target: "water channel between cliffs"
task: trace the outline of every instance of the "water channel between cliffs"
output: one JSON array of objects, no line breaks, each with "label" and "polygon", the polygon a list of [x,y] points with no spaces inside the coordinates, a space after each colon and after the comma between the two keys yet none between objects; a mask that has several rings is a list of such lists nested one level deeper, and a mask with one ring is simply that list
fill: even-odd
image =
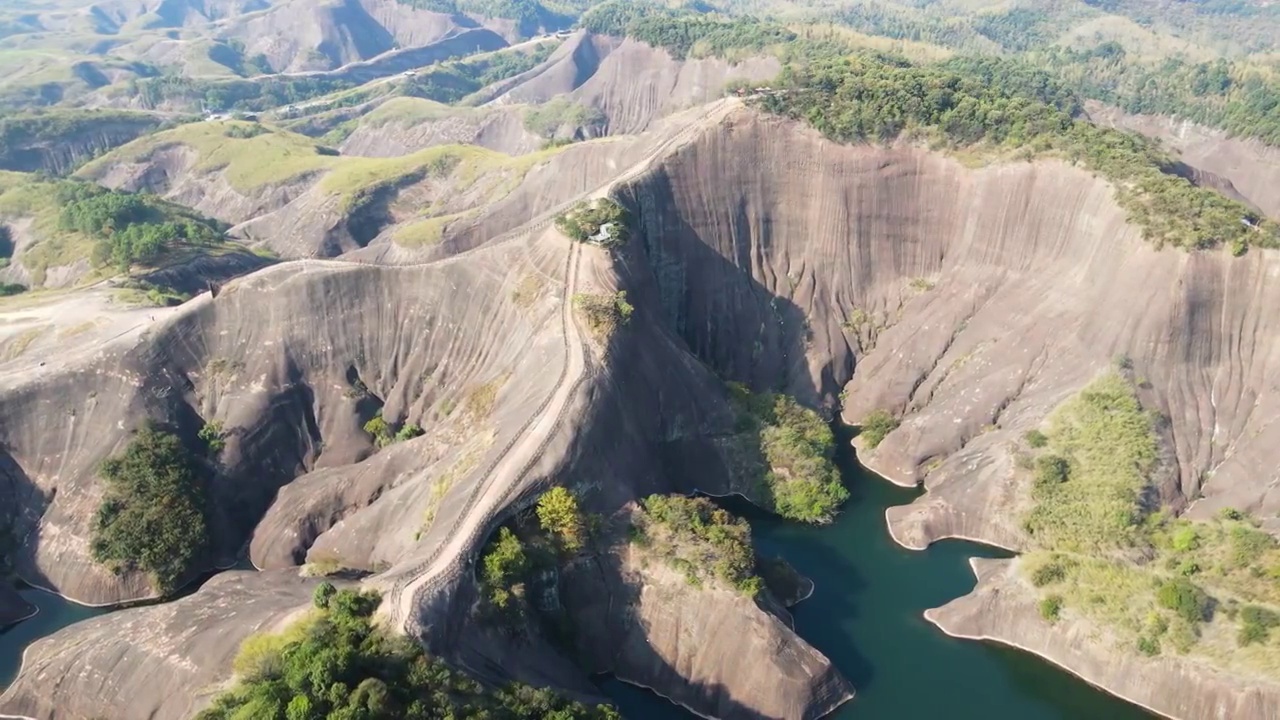
[{"label": "water channel between cliffs", "polygon": [[[852,498],[833,526],[811,527],[782,522],[741,502],[728,502],[731,509],[751,521],[755,543],[763,555],[780,555],[817,584],[814,595],[793,609],[797,632],[831,659],[855,686],[857,697],[829,716],[828,720],[1146,720],[1155,717],[1140,708],[1105,693],[1036,656],[1002,646],[950,638],[924,619],[921,613],[970,592],[976,583],[967,561],[972,557],[1008,557],[1003,551],[969,542],[943,541],[922,552],[906,550],[890,539],[884,517],[885,508],[910,502],[920,492],[895,486],[861,467],[854,456],[848,429],[838,429],[838,463]],[[630,720],[665,720],[694,717],[652,694],[611,680],[602,685]]]},{"label": "water channel between cliffs", "polygon": [[[853,682],[858,696],[831,716],[831,720],[908,720],[938,718],[953,720],[1148,720],[1152,717],[1137,707],[1106,694],[1035,656],[995,645],[951,639],[923,619],[922,612],[969,592],[976,583],[966,561],[971,557],[1000,557],[1003,552],[967,542],[945,541],[919,553],[896,546],[887,533],[883,509],[912,501],[918,491],[896,487],[858,466],[846,433],[841,431],[839,465],[853,497],[835,524],[823,528],[780,522],[742,503],[731,503],[733,510],[751,519],[756,545],[764,555],[781,555],[817,584],[814,595],[793,609],[798,632],[834,662]],[[70,624],[105,611],[77,606],[51,594],[26,588],[22,594],[41,610],[36,616],[0,632],[0,691],[16,676],[25,646]],[[667,720],[693,717],[651,693],[610,680],[602,685],[630,720]]]}]

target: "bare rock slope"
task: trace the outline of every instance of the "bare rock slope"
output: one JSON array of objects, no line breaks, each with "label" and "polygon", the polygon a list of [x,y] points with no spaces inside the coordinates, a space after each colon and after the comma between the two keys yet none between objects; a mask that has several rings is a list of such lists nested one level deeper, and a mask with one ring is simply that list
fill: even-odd
[{"label": "bare rock slope", "polygon": [[[439,244],[429,263],[390,268],[315,261],[286,263],[233,282],[216,298],[200,297],[157,324],[40,371],[21,363],[0,366],[0,440],[6,467],[23,488],[21,571],[78,596],[109,600],[139,596],[140,578],[112,579],[87,561],[87,523],[100,492],[91,470],[143,416],[162,416],[192,433],[204,419],[218,418],[233,432],[215,481],[220,553],[231,553],[250,537],[254,562],[274,568],[325,559],[376,572],[389,620],[449,658],[487,653],[465,630],[474,554],[490,531],[553,482],[580,488],[596,507],[609,512],[650,491],[727,491],[732,474],[715,441],[734,427],[719,376],[790,393],[811,405],[831,407],[843,388],[847,420],[884,408],[905,418],[867,461],[897,482],[925,481],[925,496],[888,516],[895,538],[915,548],[942,537],[963,536],[1016,548],[1025,541],[1016,519],[1028,498],[1012,471],[1011,443],[1122,354],[1146,380],[1142,402],[1169,417],[1167,472],[1160,477],[1159,498],[1173,509],[1205,514],[1227,505],[1274,517],[1275,378],[1279,255],[1162,252],[1144,243],[1100,178],[1055,160],[970,167],[918,148],[840,147],[791,122],[761,116],[727,101],[667,124],[638,145],[626,165],[563,153],[562,174],[582,197],[611,190],[588,182],[598,161],[636,217],[635,239],[615,253],[571,245],[539,219],[523,234],[500,234],[572,198],[525,181],[462,233]],[[779,623],[736,601],[716,605],[750,620],[751,633],[698,652],[671,626],[712,620],[655,576],[641,580],[632,620],[582,602],[606,633],[601,648],[586,648],[592,665],[665,692],[706,715],[812,717],[847,698],[847,687],[824,659]],[[573,294],[627,291],[635,314],[607,340],[587,333],[570,310]],[[360,426],[378,407],[391,422],[418,421],[429,433],[375,454]],[[1071,644],[1068,632],[1013,623],[983,633],[1025,647]],[[0,704],[38,695],[52,683],[80,683],[73,661],[38,677],[26,672]],[[732,671],[744,656],[759,667],[802,668],[766,693],[758,676]],[[1259,683],[1257,704],[1234,705],[1249,720],[1280,696],[1280,687]],[[80,633],[71,627],[43,652],[61,658]],[[1217,678],[1186,677],[1187,692],[1218,693]],[[1123,692],[1117,667],[1104,667],[1093,681]],[[603,586],[631,592],[620,562]],[[1070,666],[1085,657],[1045,651]],[[606,644],[632,649],[611,658]]]},{"label": "bare rock slope", "polygon": [[151,717],[160,718],[187,718],[220,690],[241,642],[254,632],[277,632],[309,608],[314,582],[290,573],[256,573],[237,571],[223,574],[207,583],[197,594],[170,603],[122,611],[74,625],[35,643],[25,654],[21,679],[4,694],[0,712],[8,716],[43,718]]}]

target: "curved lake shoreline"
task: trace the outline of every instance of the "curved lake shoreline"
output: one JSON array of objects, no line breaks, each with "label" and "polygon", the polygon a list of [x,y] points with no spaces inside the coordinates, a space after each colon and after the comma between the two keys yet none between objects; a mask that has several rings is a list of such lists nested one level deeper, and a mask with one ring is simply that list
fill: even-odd
[{"label": "curved lake shoreline", "polygon": [[[838,463],[853,497],[834,524],[818,527],[782,522],[735,497],[719,500],[751,521],[756,544],[761,554],[782,556],[816,584],[813,595],[793,609],[797,632],[831,659],[856,687],[857,697],[829,716],[833,720],[878,720],[882,718],[946,717],[955,720],[1015,717],[1024,720],[1060,720],[1102,716],[1111,720],[1151,720],[1146,711],[1100,690],[1036,656],[997,644],[950,639],[924,618],[923,612],[972,591],[976,581],[968,563],[970,557],[1010,557],[1006,551],[965,541],[947,539],[922,552],[903,548],[891,539],[884,518],[885,508],[910,502],[920,491],[893,485],[858,465],[842,429]],[[19,593],[39,609],[36,615],[0,631],[0,691],[12,681],[21,666],[23,650],[32,642],[75,622],[109,611],[77,605],[54,594],[27,587]],[[644,689],[608,679],[600,685],[631,720],[691,720],[697,717]]]},{"label": "curved lake shoreline", "polygon": [[[886,508],[911,502],[921,491],[894,485],[857,464],[846,427],[837,429],[840,449],[837,460],[852,498],[834,524],[818,527],[783,522],[734,497],[718,501],[750,520],[759,553],[782,556],[816,584],[814,594],[792,610],[798,633],[831,659],[855,686],[855,698],[827,717],[831,720],[885,720],[895,718],[1062,720],[1097,717],[1109,720],[1151,720],[1154,716],[1141,708],[1101,690],[1037,656],[1002,645],[949,638],[922,614],[970,592],[977,584],[968,559],[1012,557],[1006,550],[962,540],[944,540],[922,551],[903,548],[891,538],[883,515]],[[609,679],[601,685],[631,720],[657,720],[694,718],[644,690]]]}]

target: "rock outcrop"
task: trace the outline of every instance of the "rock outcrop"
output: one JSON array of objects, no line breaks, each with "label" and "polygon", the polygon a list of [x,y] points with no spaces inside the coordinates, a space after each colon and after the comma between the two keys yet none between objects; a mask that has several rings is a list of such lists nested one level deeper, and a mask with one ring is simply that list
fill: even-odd
[{"label": "rock outcrop", "polygon": [[606,558],[603,563],[582,563],[570,570],[562,597],[567,615],[575,619],[578,651],[591,672],[608,672],[627,682],[659,690],[663,696],[702,715],[728,720],[770,718],[818,719],[853,697],[854,690],[825,657],[793,634],[786,612],[766,591],[757,601],[722,587],[693,588],[681,574],[654,561],[640,563],[634,550],[624,548],[620,554]]},{"label": "rock outcrop", "polygon": [[491,100],[492,104],[539,104],[562,96],[573,102],[598,110],[606,120],[602,131],[611,135],[638,133],[648,128],[657,120],[673,113],[710,102],[724,95],[724,86],[734,80],[764,81],[777,76],[782,66],[775,57],[759,57],[733,63],[717,58],[677,60],[664,50],[635,40],[593,35],[585,32],[573,36],[544,64],[506,82],[510,86]]},{"label": "rock outcrop", "polygon": [[309,607],[315,581],[299,577],[295,572],[257,573],[234,570],[214,578],[193,595],[169,603],[120,611],[77,623],[33,644],[26,652],[21,674],[0,698],[0,715],[35,718],[187,718],[209,702],[231,676],[231,663],[242,641],[255,632],[279,632]]},{"label": "rock outcrop", "polygon": [[1038,655],[1115,694],[1171,718],[1270,718],[1280,716],[1280,689],[1273,681],[1228,675],[1205,664],[1177,656],[1142,657],[1130,650],[1111,647],[1106,632],[1068,613],[1050,626],[1037,609],[1038,595],[1017,572],[1018,561],[971,559],[979,585],[971,594],[926,613],[926,618],[953,637],[1003,643]]},{"label": "rock outcrop", "polygon": [[104,113],[101,120],[96,120],[93,115],[87,114],[73,118],[69,125],[69,131],[55,136],[37,138],[25,137],[9,138],[0,154],[0,169],[25,172],[42,172],[54,175],[67,174],[83,163],[128,142],[153,129],[161,123],[161,117],[138,114]]},{"label": "rock outcrop", "polygon": [[[805,128],[724,101],[664,123],[642,140],[566,150],[418,259],[432,262],[395,268],[316,261],[283,263],[228,284],[215,299],[204,295],[150,325],[37,369],[29,359],[0,366],[0,458],[21,499],[19,571],[76,597],[112,602],[146,595],[140,577],[113,578],[87,559],[87,526],[101,493],[92,471],[144,416],[164,418],[189,437],[209,418],[231,431],[213,486],[219,555],[230,556],[248,540],[255,563],[281,568],[309,560],[371,570],[388,597],[386,617],[448,658],[473,652],[460,634],[472,560],[487,535],[554,481],[580,490],[596,511],[609,513],[650,492],[728,491],[732,473],[716,442],[734,428],[719,375],[831,409],[843,387],[847,420],[886,408],[904,420],[867,459],[897,482],[925,482],[926,495],[888,514],[895,537],[911,547],[958,535],[1016,548],[1024,541],[1017,519],[1027,495],[1012,473],[1012,442],[1121,355],[1141,380],[1142,403],[1166,416],[1167,471],[1158,478],[1158,496],[1169,507],[1201,515],[1228,505],[1275,518],[1280,498],[1272,490],[1280,393],[1270,392],[1280,353],[1270,309],[1280,300],[1280,254],[1160,251],[1141,240],[1102,179],[1054,159],[973,167],[917,147],[837,146]],[[845,700],[849,689],[822,657],[790,633],[778,608],[728,595],[691,596],[658,574],[628,581],[637,570],[621,558],[614,569],[585,569],[586,596],[568,600],[602,635],[582,647],[591,666],[658,689],[702,714],[813,718]],[[578,197],[605,193],[609,184],[637,221],[631,243],[614,251],[572,245],[550,228],[548,212]],[[635,311],[610,336],[592,335],[574,318],[573,294],[625,292]],[[389,422],[423,424],[427,435],[374,452],[362,425],[378,409]],[[42,688],[93,694],[69,659],[20,684],[23,698],[37,698]],[[734,638],[685,645],[682,632],[735,619]],[[85,632],[71,627],[42,652],[67,659]],[[349,257],[380,262],[394,255],[375,241]],[[783,679],[766,686],[742,669],[754,663]],[[600,596],[626,598],[631,616],[602,606]],[[530,235],[503,235],[535,218]]]}]

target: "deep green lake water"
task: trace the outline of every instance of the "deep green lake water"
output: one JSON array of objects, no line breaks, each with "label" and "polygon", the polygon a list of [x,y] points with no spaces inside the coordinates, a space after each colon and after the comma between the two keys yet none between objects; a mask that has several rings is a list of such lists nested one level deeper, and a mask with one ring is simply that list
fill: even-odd
[{"label": "deep green lake water", "polygon": [[73,623],[107,611],[80,606],[69,602],[56,595],[27,587],[19,592],[28,602],[40,609],[37,615],[0,631],[0,692],[16,677],[21,665],[23,650],[34,641],[51,634]]},{"label": "deep green lake water", "polygon": [[[897,487],[860,468],[849,448],[839,457],[842,472],[853,497],[835,524],[819,528],[780,522],[742,503],[730,503],[734,510],[750,518],[757,546],[765,555],[781,555],[817,584],[814,595],[793,609],[798,633],[829,657],[852,682],[858,695],[829,718],[837,720],[1148,720],[1152,717],[1135,706],[1108,695],[1036,657],[996,645],[951,639],[923,619],[922,612],[969,592],[976,583],[967,563],[969,557],[1002,557],[1002,551],[970,543],[946,540],[923,552],[906,551],[889,538],[883,515],[885,507],[909,503],[918,492]],[[12,681],[20,666],[23,649],[33,641],[105,610],[86,609],[39,590],[27,589],[21,593],[41,610],[36,616],[0,632],[0,690]],[[610,680],[601,684],[630,720],[676,720],[695,717],[647,691]]]},{"label": "deep green lake water", "polygon": [[[1033,655],[997,645],[949,638],[923,618],[922,611],[945,603],[972,590],[976,582],[967,562],[970,557],[1007,557],[1003,551],[967,542],[943,541],[920,553],[901,548],[888,536],[883,509],[910,502],[919,492],[894,486],[859,466],[844,436],[839,464],[852,498],[835,524],[821,528],[782,523],[741,503],[729,503],[734,511],[751,519],[756,546],[764,555],[781,555],[817,585],[813,596],[792,609],[799,634],[831,659],[856,687],[856,697],[830,716],[832,720],[1150,720],[1153,716],[1133,705],[1105,693]],[[630,720],[661,720],[697,717],[675,707],[653,694],[610,679],[601,685]]]}]

